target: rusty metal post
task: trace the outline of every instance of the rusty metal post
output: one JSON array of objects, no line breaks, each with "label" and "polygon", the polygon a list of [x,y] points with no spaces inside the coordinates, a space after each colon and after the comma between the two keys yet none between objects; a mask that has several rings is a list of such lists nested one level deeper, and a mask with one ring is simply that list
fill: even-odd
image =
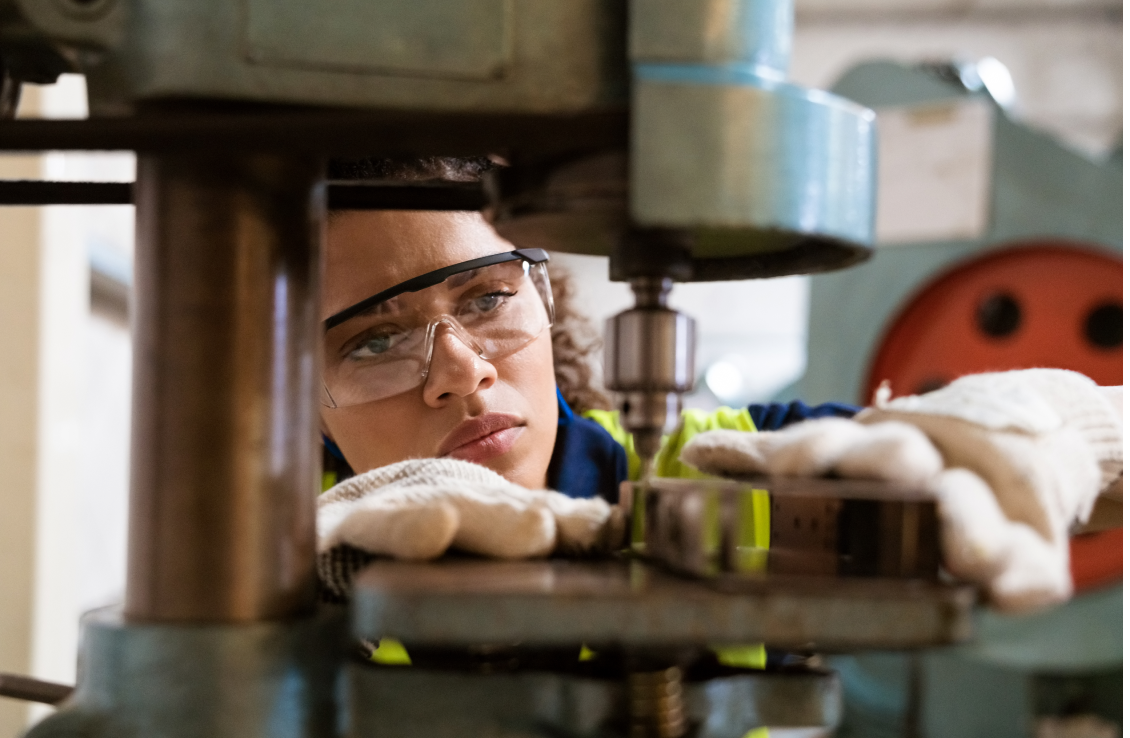
[{"label": "rusty metal post", "polygon": [[316,459],[317,304],[320,270],[318,225],[323,207],[317,160],[275,155],[177,153],[139,156],[136,196],[137,228],[132,449],[126,618],[135,621],[234,623],[283,618],[311,610],[314,592],[314,499],[318,466]]}]

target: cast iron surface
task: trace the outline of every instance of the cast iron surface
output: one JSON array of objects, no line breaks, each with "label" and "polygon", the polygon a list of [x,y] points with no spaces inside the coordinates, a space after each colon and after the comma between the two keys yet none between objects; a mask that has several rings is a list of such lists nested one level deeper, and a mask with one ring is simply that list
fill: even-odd
[{"label": "cast iron surface", "polygon": [[92,611],[83,617],[79,685],[58,710],[32,727],[25,738],[157,738],[200,738],[204,736],[271,736],[275,738],[330,738],[337,736],[334,685],[346,647],[343,612],[325,608],[314,617],[245,624],[128,623],[116,608]]},{"label": "cast iron surface", "polygon": [[773,647],[833,650],[910,648],[958,642],[970,636],[971,610],[975,600],[972,588],[910,580],[785,577],[745,580],[732,592],[728,581],[706,582],[681,578],[637,561],[573,561],[495,562],[467,559],[452,559],[434,563],[376,562],[357,576],[354,605],[354,635],[368,639],[393,637],[412,644],[525,643],[544,645],[578,643],[644,645],[765,643]]},{"label": "cast iron surface", "polygon": [[[467,673],[419,668],[381,667],[352,664],[348,667],[346,693],[354,735],[436,736],[441,735],[494,735],[498,725],[507,725],[506,736],[558,736],[572,738],[623,735],[628,691],[625,678],[537,671]],[[829,727],[838,724],[841,715],[840,682],[833,673],[809,670],[774,672],[732,669],[698,677],[689,674],[681,687],[686,718],[699,738],[742,738],[750,729],[765,725],[780,727]]]}]

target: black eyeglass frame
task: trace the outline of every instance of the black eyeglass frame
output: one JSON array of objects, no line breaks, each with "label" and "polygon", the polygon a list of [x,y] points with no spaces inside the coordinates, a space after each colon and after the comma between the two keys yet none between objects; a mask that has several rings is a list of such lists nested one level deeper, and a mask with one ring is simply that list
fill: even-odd
[{"label": "black eyeglass frame", "polygon": [[365,299],[332,315],[323,322],[324,330],[329,330],[343,323],[377,304],[408,292],[416,292],[438,284],[455,274],[509,261],[522,260],[532,264],[546,263],[549,259],[548,253],[542,249],[533,248],[515,250],[481,257],[434,270],[410,279]]}]

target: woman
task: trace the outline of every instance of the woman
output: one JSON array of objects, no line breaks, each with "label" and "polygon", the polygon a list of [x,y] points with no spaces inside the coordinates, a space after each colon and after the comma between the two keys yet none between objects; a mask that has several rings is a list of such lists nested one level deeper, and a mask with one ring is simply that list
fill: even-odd
[{"label": "woman", "polygon": [[[358,474],[321,497],[319,508],[320,575],[333,597],[346,597],[352,572],[376,554],[432,559],[451,546],[490,556],[515,557],[593,550],[616,539],[619,519],[613,503],[621,481],[640,475],[629,438],[592,388],[574,335],[564,329],[578,322],[559,288],[555,305],[544,251],[518,249],[498,236],[478,213],[357,211],[332,213],[328,223],[322,314],[325,326],[323,434],[339,475]],[[932,486],[941,501],[947,564],[956,573],[986,585],[996,603],[1016,610],[1063,599],[1071,593],[1066,563],[1067,529],[1077,517],[1085,518],[1097,493],[1121,474],[1121,418],[1103,392],[1082,376],[1052,369],[968,377],[928,396],[899,399],[847,421],[858,409],[836,404],[810,408],[800,403],[687,413],[655,461],[659,476],[694,476],[699,471],[876,477]],[[480,176],[490,162],[434,159],[403,163],[363,162],[343,174],[367,178],[472,180]],[[817,418],[778,433],[752,435]]]}]

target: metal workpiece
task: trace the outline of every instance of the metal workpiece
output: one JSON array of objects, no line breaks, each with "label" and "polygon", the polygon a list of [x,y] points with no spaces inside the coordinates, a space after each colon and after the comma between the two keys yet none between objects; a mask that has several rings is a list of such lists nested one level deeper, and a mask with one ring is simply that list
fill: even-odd
[{"label": "metal workpiece", "polygon": [[[761,580],[767,575],[826,577],[873,577],[938,581],[942,561],[940,527],[936,501],[922,489],[882,481],[757,477],[739,481],[716,479],[651,479],[632,484],[632,519],[642,522],[643,540],[634,543],[636,551],[679,572],[698,577],[715,578],[730,588],[740,588],[746,580]],[[768,515],[768,539],[759,540],[758,521]],[[766,504],[758,510],[757,491],[767,493]]]},{"label": "metal workpiece", "polygon": [[598,651],[603,644],[647,647],[765,643],[773,647],[822,651],[917,648],[958,642],[970,637],[974,589],[912,579],[770,576],[742,581],[738,587],[728,580],[696,580],[678,576],[641,562],[496,562],[452,560],[435,563],[375,562],[355,578],[353,635],[373,641],[389,636],[411,644],[524,643],[535,647],[584,643]]},{"label": "metal workpiece", "polygon": [[[603,678],[582,673],[557,673],[545,671],[519,671],[512,673],[481,673],[352,664],[347,669],[347,698],[351,722],[349,736],[395,735],[407,738],[459,735],[495,735],[500,725],[506,725],[506,736],[522,737],[603,738],[631,735],[629,685],[621,678]],[[668,728],[687,727],[696,738],[742,738],[752,729],[765,726],[784,728],[833,728],[840,722],[840,683],[833,673],[810,671],[776,673],[733,669],[712,678],[683,680],[679,683],[682,725],[667,723]],[[665,677],[641,688],[670,687]]]},{"label": "metal workpiece", "polygon": [[344,611],[328,610],[315,617],[282,622],[229,625],[140,624],[127,622],[116,610],[94,611],[83,618],[79,681],[75,692],[57,711],[31,728],[25,738],[120,738],[124,736],[162,736],[166,738],[199,738],[203,736],[270,736],[274,738],[330,738],[336,735],[335,685],[347,647]]},{"label": "metal workpiece", "polygon": [[128,620],[227,623],[291,617],[312,611],[314,601],[314,494],[317,487],[317,424],[319,248],[322,189],[316,186],[320,162],[276,156],[196,155],[139,156],[136,190],[137,226],[133,314],[134,370],[128,565],[125,612]]}]

